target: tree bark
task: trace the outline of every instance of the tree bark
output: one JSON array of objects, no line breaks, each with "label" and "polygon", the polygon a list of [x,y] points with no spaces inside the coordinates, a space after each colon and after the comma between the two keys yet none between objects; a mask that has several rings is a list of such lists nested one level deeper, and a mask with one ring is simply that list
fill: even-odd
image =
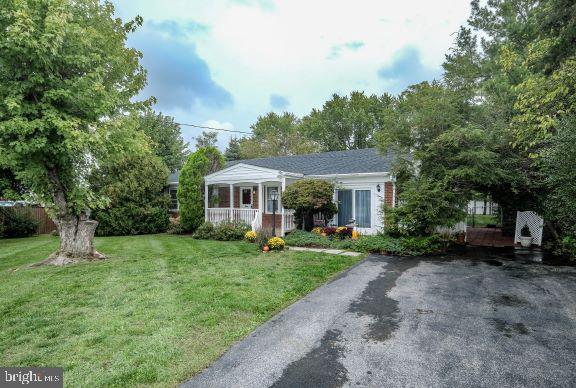
[{"label": "tree bark", "polygon": [[105,257],[94,249],[93,243],[94,235],[98,222],[94,220],[88,220],[75,216],[64,219],[56,219],[55,222],[58,228],[60,239],[60,246],[59,250],[52,254],[43,264],[64,265],[76,262],[80,260],[87,260],[104,259]]},{"label": "tree bark", "polygon": [[58,229],[60,240],[60,245],[59,250],[55,252],[40,264],[64,265],[76,262],[80,260],[85,260],[104,259],[105,256],[95,251],[93,244],[94,236],[98,222],[94,220],[89,220],[84,213],[77,215],[71,214],[66,195],[66,191],[59,178],[58,171],[54,168],[47,169],[48,177],[52,184],[53,188],[53,199],[57,209],[57,214],[54,221]]}]

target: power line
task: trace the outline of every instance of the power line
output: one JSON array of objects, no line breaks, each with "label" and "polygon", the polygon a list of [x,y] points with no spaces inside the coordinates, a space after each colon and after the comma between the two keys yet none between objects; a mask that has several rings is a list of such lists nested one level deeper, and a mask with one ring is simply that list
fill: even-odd
[{"label": "power line", "polygon": [[243,131],[235,130],[221,128],[217,128],[192,124],[186,123],[174,123],[183,126],[187,126],[196,128],[213,130],[218,131],[224,131],[228,132],[246,134],[250,135],[252,133]]}]

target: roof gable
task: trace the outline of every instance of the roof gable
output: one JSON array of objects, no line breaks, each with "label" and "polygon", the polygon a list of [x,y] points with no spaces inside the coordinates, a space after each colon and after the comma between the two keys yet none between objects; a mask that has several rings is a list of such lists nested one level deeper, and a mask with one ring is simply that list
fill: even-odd
[{"label": "roof gable", "polygon": [[243,181],[250,182],[254,182],[274,180],[278,180],[282,171],[259,166],[256,166],[244,163],[238,163],[229,166],[212,174],[206,176],[205,179],[206,183],[215,183],[227,181],[241,182]]}]

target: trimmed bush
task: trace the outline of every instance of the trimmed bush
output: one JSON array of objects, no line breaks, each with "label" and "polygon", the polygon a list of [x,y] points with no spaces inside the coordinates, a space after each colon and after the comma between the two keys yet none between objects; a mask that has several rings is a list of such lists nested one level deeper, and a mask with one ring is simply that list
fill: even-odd
[{"label": "trimmed bush", "polygon": [[139,153],[137,154],[128,154],[118,159],[112,159],[93,173],[90,178],[91,185],[100,196],[108,198],[109,202],[106,208],[94,211],[93,216],[99,223],[95,234],[99,236],[110,236],[148,234],[165,232],[169,226],[169,198],[165,191],[165,187],[168,176],[168,169],[161,159],[149,153]]},{"label": "trimmed bush", "polygon": [[170,218],[170,225],[167,231],[167,233],[172,234],[183,234],[184,230],[180,222],[180,218],[178,217],[176,218]]},{"label": "trimmed bush", "polygon": [[132,206],[109,209],[96,213],[96,218],[100,223],[96,232],[98,236],[111,236],[132,235],[161,233],[166,231],[170,224],[168,215],[166,209],[155,207],[144,208]]},{"label": "trimmed bush", "polygon": [[329,248],[333,247],[333,243],[331,240],[316,233],[313,233],[300,230],[294,230],[284,238],[287,245],[306,247],[310,247]]},{"label": "trimmed bush", "polygon": [[309,179],[303,179],[294,183],[287,187],[282,196],[282,201],[285,208],[291,209],[295,210],[295,219],[299,229],[303,226],[305,230],[310,231],[314,228],[314,221],[313,216],[317,213],[322,213],[326,221],[332,218],[338,211],[337,207],[333,202],[334,185],[328,181]]},{"label": "trimmed bush", "polygon": [[207,222],[198,227],[192,237],[196,239],[227,241],[238,241],[243,240],[246,233],[250,230],[249,226],[243,223],[224,222],[217,225]]},{"label": "trimmed bush", "polygon": [[0,237],[13,238],[28,237],[37,234],[39,224],[28,212],[17,210],[7,207],[0,207]]},{"label": "trimmed bush", "polygon": [[205,147],[199,149],[188,157],[184,165],[180,174],[179,183],[177,194],[180,207],[180,215],[182,228],[186,231],[193,232],[203,224],[204,220],[204,176],[214,172],[220,169],[224,166],[224,159],[220,152],[214,147]]}]

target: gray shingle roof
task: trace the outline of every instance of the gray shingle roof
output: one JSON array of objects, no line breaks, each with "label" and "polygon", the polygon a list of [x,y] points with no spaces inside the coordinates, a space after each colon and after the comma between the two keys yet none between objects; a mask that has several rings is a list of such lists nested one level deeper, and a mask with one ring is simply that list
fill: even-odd
[{"label": "gray shingle roof", "polygon": [[392,164],[392,153],[389,152],[385,155],[380,154],[378,150],[374,148],[328,152],[302,155],[286,156],[232,161],[227,163],[227,167],[240,163],[266,168],[288,172],[299,173],[306,175],[322,175],[363,173],[382,172],[390,172]]}]

